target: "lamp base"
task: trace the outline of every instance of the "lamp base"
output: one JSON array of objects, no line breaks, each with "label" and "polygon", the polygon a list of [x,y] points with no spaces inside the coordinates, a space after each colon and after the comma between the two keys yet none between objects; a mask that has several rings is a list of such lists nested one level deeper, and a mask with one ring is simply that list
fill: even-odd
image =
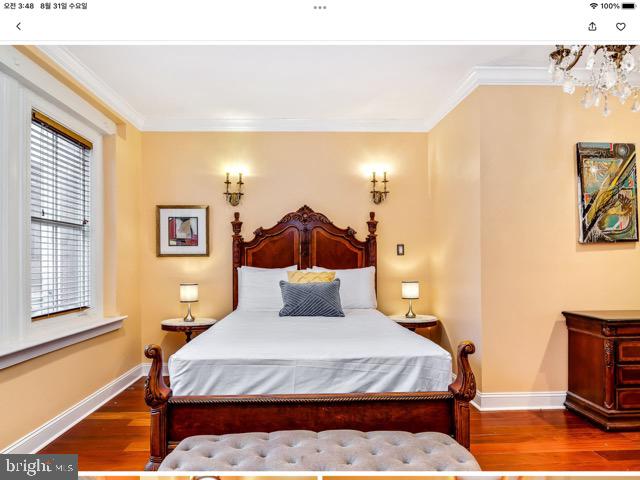
[{"label": "lamp base", "polygon": [[412,305],[412,300],[409,300],[409,309],[407,313],[405,315],[406,318],[410,318],[412,319],[416,318],[416,315],[413,310]]},{"label": "lamp base", "polygon": [[195,321],[195,317],[192,315],[191,310],[191,305],[189,302],[188,306],[188,310],[187,313],[183,319],[184,322],[193,322]]}]

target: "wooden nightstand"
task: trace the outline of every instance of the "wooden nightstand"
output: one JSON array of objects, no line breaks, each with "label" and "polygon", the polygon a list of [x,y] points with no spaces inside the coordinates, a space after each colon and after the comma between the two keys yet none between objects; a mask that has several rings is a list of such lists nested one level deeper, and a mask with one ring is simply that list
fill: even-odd
[{"label": "wooden nightstand", "polygon": [[388,317],[390,318],[402,326],[410,330],[415,332],[416,328],[424,328],[433,327],[438,324],[438,318],[432,315],[418,315],[414,318],[408,318],[403,315],[393,315]]},{"label": "wooden nightstand", "polygon": [[161,327],[163,331],[180,332],[184,332],[185,334],[187,344],[191,339],[193,332],[199,333],[205,331],[215,324],[219,320],[211,318],[196,318],[194,322],[186,322],[181,318],[174,318],[161,321]]}]

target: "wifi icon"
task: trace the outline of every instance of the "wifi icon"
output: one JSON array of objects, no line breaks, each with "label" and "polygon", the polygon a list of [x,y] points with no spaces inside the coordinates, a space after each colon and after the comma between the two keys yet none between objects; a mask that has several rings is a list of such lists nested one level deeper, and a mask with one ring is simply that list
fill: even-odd
[{"label": "wifi icon", "polygon": [[590,5],[592,9],[596,9],[598,7],[598,3],[597,3],[593,2],[595,3],[590,3]]}]

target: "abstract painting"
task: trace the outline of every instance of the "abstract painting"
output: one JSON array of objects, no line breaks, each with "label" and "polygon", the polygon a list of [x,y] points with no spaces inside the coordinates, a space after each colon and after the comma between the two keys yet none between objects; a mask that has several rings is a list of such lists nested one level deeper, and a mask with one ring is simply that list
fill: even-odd
[{"label": "abstract painting", "polygon": [[578,188],[580,223],[580,243],[598,243],[638,241],[637,189],[636,184],[636,150],[634,144],[624,143],[583,143],[577,143]]},{"label": "abstract painting", "polygon": [[209,256],[208,232],[209,218],[209,206],[172,206],[162,205],[157,207],[157,256]]},{"label": "abstract painting", "polygon": [[198,217],[176,217],[168,216],[169,228],[169,245],[174,246],[198,246]]}]

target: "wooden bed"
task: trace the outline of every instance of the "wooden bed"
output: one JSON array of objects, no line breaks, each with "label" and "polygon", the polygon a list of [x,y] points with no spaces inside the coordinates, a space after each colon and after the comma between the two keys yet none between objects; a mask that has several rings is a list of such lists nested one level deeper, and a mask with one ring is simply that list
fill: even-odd
[{"label": "wooden bed", "polygon": [[[150,458],[145,470],[156,470],[167,454],[184,438],[195,435],[302,429],[316,431],[335,429],[378,430],[399,430],[413,432],[435,431],[449,434],[465,447],[469,448],[469,401],[474,398],[476,390],[475,380],[467,357],[475,351],[474,345],[466,340],[457,347],[457,377],[446,392],[411,392],[324,394],[173,396],[163,377],[163,355],[159,345],[147,345],[145,355],[153,361],[145,384],[145,400],[151,409]],[[295,264],[301,269],[319,266],[334,269],[357,268],[377,265],[376,223],[374,211],[367,222],[369,232],[366,241],[357,240],[353,228],[339,229],[324,215],[305,206],[286,215],[275,225],[269,229],[257,228],[252,240],[245,242],[241,234],[242,223],[237,212],[233,216],[233,308],[237,308],[238,296],[237,268],[243,265],[270,268],[286,267]]]}]

